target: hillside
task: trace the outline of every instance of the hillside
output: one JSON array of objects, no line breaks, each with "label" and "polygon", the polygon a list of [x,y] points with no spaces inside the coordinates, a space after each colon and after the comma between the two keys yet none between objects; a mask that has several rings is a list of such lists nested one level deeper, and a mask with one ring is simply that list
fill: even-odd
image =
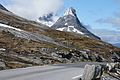
[{"label": "hillside", "polygon": [[32,21],[22,18],[16,15],[11,12],[3,10],[0,10],[0,65],[1,63],[0,69],[10,69],[24,67],[39,65],[53,64],[62,63],[73,63],[83,61],[96,61],[100,62],[105,61],[112,61],[112,57],[113,53],[116,53],[118,55],[120,55],[120,49],[111,45],[100,40],[93,39],[85,36],[74,33],[58,31],[50,28],[42,24]]}]

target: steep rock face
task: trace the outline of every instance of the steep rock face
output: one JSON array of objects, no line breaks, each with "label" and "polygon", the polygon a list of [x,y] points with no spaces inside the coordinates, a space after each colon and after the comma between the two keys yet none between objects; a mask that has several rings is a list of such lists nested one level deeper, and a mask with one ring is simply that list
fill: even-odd
[{"label": "steep rock face", "polygon": [[76,13],[76,10],[71,7],[72,8],[67,9],[65,13],[64,12],[64,16],[59,18],[57,21],[52,27],[53,28],[57,30],[63,31],[72,32],[87,36],[88,37],[96,39],[100,39],[100,38],[93,34],[84,27],[79,20]]},{"label": "steep rock face", "polygon": [[0,9],[3,10],[8,11],[4,6],[0,4]]}]

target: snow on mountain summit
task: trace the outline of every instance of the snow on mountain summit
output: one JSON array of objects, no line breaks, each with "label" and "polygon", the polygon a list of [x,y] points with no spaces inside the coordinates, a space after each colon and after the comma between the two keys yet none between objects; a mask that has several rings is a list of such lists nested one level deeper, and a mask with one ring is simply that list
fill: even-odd
[{"label": "snow on mountain summit", "polygon": [[53,28],[54,29],[62,31],[65,31],[75,33],[86,36],[91,38],[100,39],[100,38],[95,35],[89,31],[88,31],[86,27],[82,25],[82,24],[78,18],[76,12],[76,10],[72,7],[71,7],[67,9],[64,14],[62,18],[61,16],[58,20],[58,16],[55,20],[55,15],[52,13],[47,14],[40,17],[38,17],[40,18],[36,21],[39,22]]},{"label": "snow on mountain summit", "polygon": [[65,11],[64,16],[59,18],[56,22],[56,23],[51,26],[52,28],[57,30],[71,32],[86,36],[92,38],[97,39],[101,39],[95,35],[89,31],[88,31],[86,27],[82,25],[82,24],[78,18],[76,12],[77,11],[73,8],[71,7],[69,8]]},{"label": "snow on mountain summit", "polygon": [[81,34],[85,34],[82,32],[81,32],[75,28],[73,27],[75,26],[69,26],[67,27],[59,28],[56,30],[62,31],[73,32]]},{"label": "snow on mountain summit", "polygon": [[71,7],[69,8],[65,11],[64,16],[70,15],[75,16],[76,16],[76,10],[73,8]]}]

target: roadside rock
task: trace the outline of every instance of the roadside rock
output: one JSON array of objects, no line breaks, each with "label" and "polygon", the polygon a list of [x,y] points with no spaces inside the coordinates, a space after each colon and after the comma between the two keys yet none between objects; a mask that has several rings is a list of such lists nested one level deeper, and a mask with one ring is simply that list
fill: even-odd
[{"label": "roadside rock", "polygon": [[0,70],[2,70],[6,69],[6,66],[4,62],[0,62]]},{"label": "roadside rock", "polygon": [[82,77],[82,80],[92,80],[94,76],[95,70],[95,65],[90,66],[92,65],[86,65],[84,69],[84,73]]},{"label": "roadside rock", "polygon": [[110,72],[114,70],[115,70],[115,65],[118,65],[115,63],[107,63],[107,65],[106,65],[108,68]]},{"label": "roadside rock", "polygon": [[114,53],[116,52],[112,53],[112,61],[115,62],[120,62],[120,53]]},{"label": "roadside rock", "polygon": [[102,77],[102,79],[100,80],[119,80],[110,76],[105,76],[107,77]]}]

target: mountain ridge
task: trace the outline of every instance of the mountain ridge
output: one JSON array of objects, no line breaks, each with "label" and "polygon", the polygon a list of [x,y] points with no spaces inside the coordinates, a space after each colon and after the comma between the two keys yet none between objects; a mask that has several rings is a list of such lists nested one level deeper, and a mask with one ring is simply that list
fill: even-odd
[{"label": "mountain ridge", "polygon": [[8,11],[4,6],[0,4],[0,9],[3,10]]},{"label": "mountain ridge", "polygon": [[79,35],[75,33],[60,31],[53,29],[47,26],[37,22],[28,20],[15,15],[11,15],[13,14],[11,13],[0,11],[0,24],[3,24],[1,25],[0,26],[0,62],[6,66],[2,67],[0,64],[0,69],[10,69],[27,67],[34,66],[51,64],[66,63],[74,63],[84,61],[90,61],[105,62],[107,61],[112,62],[112,56],[115,52],[118,56],[120,53],[120,48],[115,47],[110,44],[104,42],[100,40],[87,37],[83,35]]},{"label": "mountain ridge", "polygon": [[59,18],[56,22],[56,23],[51,26],[52,28],[57,30],[71,32],[76,33],[82,35],[84,35],[88,37],[96,39],[100,39],[100,38],[89,31],[88,32],[87,28],[84,27],[79,20],[77,16],[76,11],[75,9],[71,7],[72,8],[69,8],[65,11],[64,16]]}]

